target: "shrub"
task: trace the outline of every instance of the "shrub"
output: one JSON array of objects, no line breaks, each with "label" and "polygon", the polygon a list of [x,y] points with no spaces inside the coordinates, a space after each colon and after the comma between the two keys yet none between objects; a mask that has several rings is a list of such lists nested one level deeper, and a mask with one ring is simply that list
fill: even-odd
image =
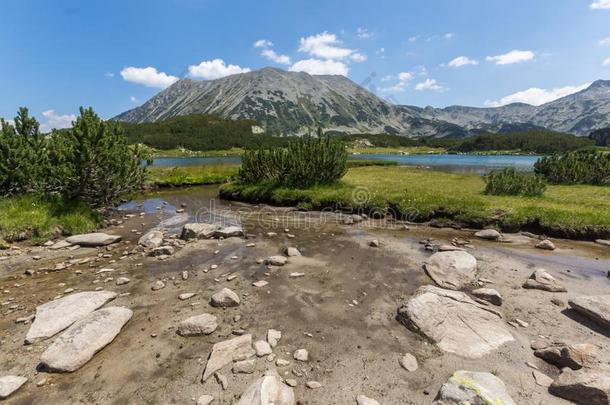
[{"label": "shrub", "polygon": [[562,154],[555,154],[541,158],[535,164],[535,172],[543,176],[548,181],[555,184],[580,184],[603,185],[610,185],[610,154],[589,150],[577,151]]},{"label": "shrub", "polygon": [[494,195],[509,195],[532,196],[542,196],[546,188],[546,183],[540,176],[518,172],[513,168],[507,168],[500,170],[492,170],[485,178],[486,185],[485,194]]},{"label": "shrub", "polygon": [[242,165],[239,172],[239,181],[248,184],[267,182],[290,187],[306,188],[318,184],[332,184],[344,176],[347,170],[347,152],[344,144],[325,136],[314,138],[308,136],[291,141],[286,148],[278,148],[251,150],[247,150],[242,157]]}]

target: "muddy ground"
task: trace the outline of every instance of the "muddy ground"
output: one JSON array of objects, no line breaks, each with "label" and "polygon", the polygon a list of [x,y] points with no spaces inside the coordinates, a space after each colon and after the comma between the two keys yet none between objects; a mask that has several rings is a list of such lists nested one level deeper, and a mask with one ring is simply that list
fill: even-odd
[{"label": "muddy ground", "polygon": [[[141,233],[165,220],[167,233],[176,233],[186,217],[208,220],[210,216],[200,208],[209,205],[209,191],[196,194],[164,193],[142,205],[126,204],[124,214],[146,211],[145,216],[123,217],[123,223],[108,228],[104,232],[123,235],[123,241],[108,248],[52,251],[44,247],[26,247],[2,253],[9,258],[0,262],[0,374],[24,375],[30,381],[5,402],[13,404],[132,404],[194,403],[203,393],[215,396],[217,404],[230,404],[265,370],[275,364],[259,357],[255,374],[232,374],[229,366],[221,372],[230,380],[225,392],[213,377],[201,383],[202,372],[212,345],[244,330],[258,340],[272,327],[284,333],[273,353],[292,364],[278,369],[281,375],[299,381],[294,393],[302,405],[355,404],[355,397],[360,393],[386,404],[429,404],[448,377],[458,369],[493,372],[505,382],[511,395],[519,404],[560,404],[568,402],[550,395],[545,388],[535,384],[529,362],[554,379],[560,370],[535,357],[529,343],[541,335],[562,343],[593,343],[601,348],[602,361],[609,363],[610,341],[607,334],[563,305],[551,303],[553,297],[564,302],[576,296],[609,293],[610,249],[592,243],[555,240],[558,249],[550,253],[533,248],[537,240],[511,234],[511,244],[476,240],[470,231],[435,228],[371,221],[347,227],[313,213],[308,222],[291,212],[238,205],[217,205],[225,210],[220,217],[239,223],[235,210],[248,211],[249,215],[241,218],[248,231],[248,237],[191,242],[164,261],[132,251]],[[430,238],[445,244],[458,237],[472,240],[470,252],[478,259],[480,276],[491,280],[505,300],[500,309],[506,322],[519,318],[530,325],[525,328],[508,326],[516,340],[479,360],[467,360],[443,352],[395,320],[396,310],[419,286],[432,283],[421,267],[430,254],[419,241]],[[36,371],[40,356],[52,339],[29,346],[22,343],[30,324],[15,323],[16,319],[34,314],[36,306],[63,294],[68,288],[89,292],[100,286],[122,294],[111,304],[132,308],[134,315],[117,338],[82,368],[73,373],[59,374]],[[218,316],[219,328],[210,336],[185,338],[176,335],[176,326],[184,319],[204,312]],[[566,285],[569,293],[554,293],[520,288],[535,268],[544,268]],[[242,305],[224,310],[209,306],[210,295],[226,286],[241,295]],[[258,259],[281,253],[285,246],[297,246],[303,256],[291,258],[286,266],[269,268]],[[419,370],[410,373],[400,367],[398,360],[409,351],[419,360]],[[296,362],[291,355],[298,348],[309,350],[310,362]],[[156,292],[150,289],[155,280],[166,280],[167,287]],[[76,263],[61,271],[49,271],[59,262]],[[311,380],[320,381],[322,388],[311,390],[304,385]],[[186,213],[174,215],[179,202],[188,203]],[[198,293],[188,301],[178,300],[179,293]],[[114,281],[124,275],[132,281],[119,287]],[[259,279],[270,283],[260,289],[251,285]],[[111,274],[95,275],[100,268],[114,268]],[[373,238],[382,244],[377,248],[368,246]],[[306,273],[303,277],[290,278],[292,272]],[[227,282],[228,274],[237,274],[238,278]],[[90,263],[78,264],[82,258],[91,258]],[[188,280],[182,280],[181,272],[188,271]]]}]

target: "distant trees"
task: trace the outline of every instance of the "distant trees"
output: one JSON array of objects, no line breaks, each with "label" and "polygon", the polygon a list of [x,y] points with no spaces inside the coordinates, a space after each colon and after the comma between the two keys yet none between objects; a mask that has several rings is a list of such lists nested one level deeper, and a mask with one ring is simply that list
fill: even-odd
[{"label": "distant trees", "polygon": [[81,108],[79,116],[70,129],[56,130],[44,137],[39,131],[39,125],[34,118],[30,117],[26,108],[20,108],[13,126],[5,121],[1,121],[0,142],[0,194],[4,196],[33,192],[49,195],[58,195],[68,200],[84,201],[93,206],[99,206],[109,203],[123,193],[137,189],[143,184],[146,169],[141,163],[146,157],[138,146],[129,146],[121,126],[116,123],[101,120],[91,108]]},{"label": "distant trees", "polygon": [[596,146],[610,146],[610,126],[609,128],[605,128],[594,131],[590,133],[589,138],[590,139],[594,142]]}]

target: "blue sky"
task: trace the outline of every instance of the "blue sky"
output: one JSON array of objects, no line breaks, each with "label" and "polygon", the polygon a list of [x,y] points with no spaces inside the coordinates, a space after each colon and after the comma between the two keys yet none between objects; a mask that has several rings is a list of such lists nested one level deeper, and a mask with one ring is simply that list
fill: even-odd
[{"label": "blue sky", "polygon": [[251,1],[191,0],[141,1],[3,0],[0,6],[2,21],[0,25],[0,116],[12,119],[18,106],[27,106],[47,128],[65,126],[81,106],[93,106],[103,118],[108,118],[140,104],[180,77],[208,79],[232,73],[269,66],[319,73],[341,73],[391,101],[402,104],[444,106],[455,104],[481,106],[523,101],[538,104],[579,89],[597,79],[610,79],[610,0],[410,0],[343,1],[293,0]]}]

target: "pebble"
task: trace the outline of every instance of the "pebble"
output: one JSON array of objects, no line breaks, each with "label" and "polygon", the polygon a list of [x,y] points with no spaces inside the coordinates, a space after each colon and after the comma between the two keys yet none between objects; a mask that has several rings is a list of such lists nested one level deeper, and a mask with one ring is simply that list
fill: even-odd
[{"label": "pebble", "polygon": [[251,284],[255,287],[264,287],[269,284],[268,282],[264,280],[260,280],[253,283]]},{"label": "pebble", "polygon": [[417,360],[412,354],[408,353],[406,353],[400,360],[399,362],[402,367],[406,370],[410,372],[415,372],[418,368],[418,364]]},{"label": "pebble", "polygon": [[322,384],[316,381],[308,381],[306,384],[307,388],[312,389],[318,389],[322,387]]},{"label": "pebble", "polygon": [[286,379],[285,382],[288,386],[292,387],[296,387],[298,384],[298,382],[294,379]]},{"label": "pebble", "polygon": [[126,277],[119,277],[116,281],[116,285],[118,286],[126,284],[130,282],[130,279]]},{"label": "pebble", "polygon": [[159,280],[158,280],[151,286],[151,290],[156,291],[164,288],[165,287],[165,283],[163,281]]},{"label": "pebble", "polygon": [[307,350],[305,349],[299,349],[294,352],[293,356],[295,360],[306,362],[309,360],[309,355]]}]

